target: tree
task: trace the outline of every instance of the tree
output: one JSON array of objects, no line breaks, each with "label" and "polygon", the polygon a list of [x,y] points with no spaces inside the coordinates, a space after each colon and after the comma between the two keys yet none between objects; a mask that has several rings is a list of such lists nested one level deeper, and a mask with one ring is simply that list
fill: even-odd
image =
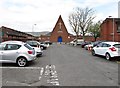
[{"label": "tree", "polygon": [[100,28],[101,22],[99,20],[98,22],[91,25],[89,29],[89,31],[92,35],[92,37],[93,35],[95,42],[97,38],[100,37]]},{"label": "tree", "polygon": [[73,30],[76,34],[77,37],[77,34],[82,34],[84,40],[85,37],[86,32],[87,33],[89,28],[92,23],[93,19],[95,18],[94,13],[94,11],[93,10],[88,8],[89,7],[82,9],[84,8],[80,8],[78,7],[76,8],[74,13],[69,15],[69,22],[73,29]]},{"label": "tree", "polygon": [[77,15],[76,13],[73,13],[69,15],[69,22],[72,28],[72,29],[76,36],[76,39],[78,39],[79,33],[80,32],[78,20]]}]

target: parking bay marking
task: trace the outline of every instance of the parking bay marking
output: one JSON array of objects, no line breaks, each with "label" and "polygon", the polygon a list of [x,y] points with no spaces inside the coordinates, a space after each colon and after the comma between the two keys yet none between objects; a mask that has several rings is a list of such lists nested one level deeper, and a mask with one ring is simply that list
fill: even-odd
[{"label": "parking bay marking", "polygon": [[54,84],[52,85],[59,86],[60,84],[58,78],[56,68],[55,70],[55,65],[47,65],[45,69],[45,77],[49,78],[47,79],[47,83]]},{"label": "parking bay marking", "polygon": [[17,69],[43,69],[43,67],[0,67],[0,68],[4,68]]}]

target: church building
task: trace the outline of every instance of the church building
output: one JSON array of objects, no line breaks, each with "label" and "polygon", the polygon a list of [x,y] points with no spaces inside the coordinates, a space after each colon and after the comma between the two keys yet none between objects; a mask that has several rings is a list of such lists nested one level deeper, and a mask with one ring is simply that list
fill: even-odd
[{"label": "church building", "polygon": [[73,34],[68,33],[67,29],[61,16],[62,15],[60,15],[52,31],[52,32],[49,33],[45,35],[41,35],[39,39],[41,40],[39,41],[44,41],[57,42],[61,42],[59,43],[63,42],[66,43],[71,41],[75,39],[75,36],[71,35]]}]

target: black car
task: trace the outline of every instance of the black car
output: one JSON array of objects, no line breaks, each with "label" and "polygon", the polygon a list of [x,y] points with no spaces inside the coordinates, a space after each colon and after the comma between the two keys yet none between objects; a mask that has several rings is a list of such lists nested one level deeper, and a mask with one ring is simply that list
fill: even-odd
[{"label": "black car", "polygon": [[90,44],[91,42],[86,41],[82,43],[81,46],[83,48],[85,47],[83,46]]}]

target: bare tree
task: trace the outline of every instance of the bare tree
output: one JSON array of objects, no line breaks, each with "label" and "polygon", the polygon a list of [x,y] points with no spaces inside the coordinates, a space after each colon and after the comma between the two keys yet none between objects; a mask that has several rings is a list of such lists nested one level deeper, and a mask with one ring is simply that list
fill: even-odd
[{"label": "bare tree", "polygon": [[78,39],[79,33],[80,32],[78,19],[77,16],[77,14],[75,13],[73,13],[69,15],[69,22],[72,28],[72,29],[76,36],[76,39]]},{"label": "bare tree", "polygon": [[87,33],[89,28],[92,23],[93,19],[95,18],[93,9],[89,9],[88,7],[83,9],[84,8],[80,8],[78,6],[75,10],[75,12],[69,16],[69,22],[73,29],[76,34],[75,30],[76,31],[77,31],[76,37],[78,33],[79,34],[82,34],[84,40],[85,37],[86,32]]}]

